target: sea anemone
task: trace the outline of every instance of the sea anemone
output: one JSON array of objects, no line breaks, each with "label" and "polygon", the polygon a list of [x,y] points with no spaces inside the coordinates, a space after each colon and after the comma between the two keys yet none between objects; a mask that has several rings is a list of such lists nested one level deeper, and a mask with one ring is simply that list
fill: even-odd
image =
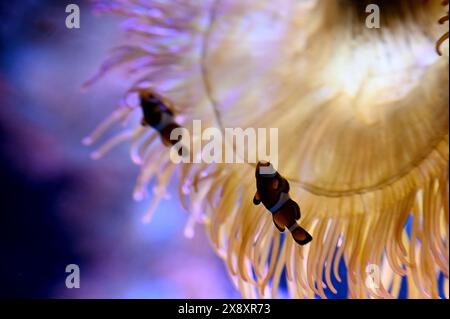
[{"label": "sea anemone", "polygon": [[[132,113],[141,112],[134,92],[144,89],[155,90],[172,102],[179,123],[189,129],[193,119],[201,120],[204,127],[279,128],[279,172],[289,180],[292,197],[299,202],[302,212],[301,225],[312,234],[314,240],[306,246],[296,245],[292,238],[278,232],[266,210],[251,204],[255,190],[254,167],[251,163],[232,164],[206,163],[176,164],[170,161],[169,150],[157,138],[157,133],[134,122],[127,123],[135,127],[106,142],[94,155],[96,159],[119,142],[131,140],[131,159],[142,167],[134,194],[136,199],[144,199],[149,183],[155,180],[154,194],[144,219],[149,221],[158,201],[166,195],[166,187],[172,177],[178,181],[180,203],[191,214],[184,233],[192,237],[196,223],[204,225],[214,249],[225,262],[231,279],[244,297],[276,297],[281,281],[285,281],[289,295],[294,298],[326,297],[325,291],[337,292],[332,281],[340,281],[339,264],[343,261],[347,269],[348,296],[354,298],[397,298],[404,278],[409,298],[439,298],[439,277],[443,277],[444,294],[448,298],[449,233],[448,170],[449,141],[448,136],[448,43],[439,20],[445,9],[440,1],[374,0],[283,0],[279,1],[197,0],[124,0],[95,2],[96,11],[114,13],[126,18],[123,25],[130,36],[127,44],[114,50],[87,86],[115,67],[127,70],[130,86],[118,108],[84,142],[92,144],[113,124],[126,121]],[[365,7],[370,3],[377,4],[381,13],[380,28],[367,28]],[[378,285],[367,284],[367,269],[380,269]],[[445,53],[439,57],[436,47]]]}]

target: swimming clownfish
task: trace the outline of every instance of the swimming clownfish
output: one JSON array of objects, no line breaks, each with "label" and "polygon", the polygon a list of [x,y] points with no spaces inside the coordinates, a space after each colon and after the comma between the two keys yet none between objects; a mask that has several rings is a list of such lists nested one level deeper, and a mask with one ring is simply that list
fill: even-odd
[{"label": "swimming clownfish", "polygon": [[297,220],[299,220],[301,216],[299,205],[289,197],[289,182],[277,172],[269,162],[260,161],[257,165],[255,173],[257,190],[253,200],[254,205],[258,205],[262,202],[265,207],[272,213],[274,223],[280,232],[284,232],[286,228],[290,231],[295,241],[301,245],[306,245],[312,240],[312,236],[307,231],[297,224]]},{"label": "swimming clownfish", "polygon": [[[140,105],[142,109],[143,115],[141,122],[142,126],[149,126],[156,130],[160,135],[163,144],[167,146],[174,145],[181,141],[182,137],[180,136],[176,139],[171,139],[170,137],[173,130],[181,127],[175,120],[174,112],[169,107],[170,103],[152,90],[141,90],[139,93]],[[189,153],[184,147],[180,147],[178,153],[181,156],[185,156]]]}]

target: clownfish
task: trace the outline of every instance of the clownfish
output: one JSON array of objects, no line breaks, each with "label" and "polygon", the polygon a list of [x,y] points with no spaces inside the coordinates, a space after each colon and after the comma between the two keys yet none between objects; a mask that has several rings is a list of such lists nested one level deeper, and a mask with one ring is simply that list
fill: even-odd
[{"label": "clownfish", "polygon": [[289,191],[290,187],[288,181],[277,172],[269,162],[260,161],[257,165],[255,174],[257,191],[253,199],[253,203],[258,206],[261,202],[272,214],[274,224],[281,233],[287,228],[291,233],[295,241],[301,245],[306,245],[312,240],[312,236],[303,228],[297,222],[301,216],[299,205],[289,197]]}]

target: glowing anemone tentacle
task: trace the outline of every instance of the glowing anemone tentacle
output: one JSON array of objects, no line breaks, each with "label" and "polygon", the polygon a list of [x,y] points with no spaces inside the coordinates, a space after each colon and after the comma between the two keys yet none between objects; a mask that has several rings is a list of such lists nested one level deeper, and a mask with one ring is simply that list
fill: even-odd
[{"label": "glowing anemone tentacle", "polygon": [[[447,31],[440,37],[436,43],[436,49],[439,55],[443,55],[442,54],[441,48],[444,42],[449,39],[449,32]],[[444,24],[446,21],[448,25],[449,17],[449,13],[447,10],[447,14],[439,19],[439,23],[442,24]],[[442,3],[443,6],[447,6],[449,5],[449,1],[447,0],[442,1]]]},{"label": "glowing anemone tentacle", "polygon": [[[255,189],[253,166],[244,164],[214,164],[194,163],[175,166],[170,162],[167,149],[153,137],[132,139],[132,159],[143,167],[136,186],[137,197],[142,197],[148,184],[158,175],[157,191],[150,212],[163,195],[163,190],[174,170],[178,172],[180,201],[193,214],[187,226],[187,235],[191,234],[196,222],[204,223],[213,247],[225,262],[234,285],[247,297],[275,297],[284,267],[290,296],[301,298],[325,297],[327,290],[333,291],[332,278],[340,282],[339,263],[342,258],[348,270],[347,277],[350,298],[386,298],[398,296],[402,275],[407,277],[409,298],[438,297],[438,276],[444,274],[444,292],[448,299],[448,222],[448,57],[439,58],[434,51],[440,31],[438,21],[442,8],[439,1],[368,1],[379,3],[383,13],[382,28],[371,30],[364,27],[358,9],[367,1],[353,0],[337,1],[319,0],[245,1],[227,0],[125,1],[100,2],[96,8],[125,16],[129,20],[124,26],[137,40],[117,51],[101,70],[101,74],[118,65],[124,66],[136,79],[130,91],[138,87],[154,89],[172,100],[187,127],[192,119],[202,119],[205,127],[275,127],[279,129],[279,170],[290,180],[292,197],[299,201],[302,212],[302,226],[310,231],[315,240],[301,248],[274,228],[269,214],[251,204]],[[379,288],[366,287],[366,266],[373,264],[381,269]],[[122,119],[122,113],[117,113],[94,133],[89,142],[94,142],[109,126]],[[411,231],[407,232],[404,227],[410,219]]]}]

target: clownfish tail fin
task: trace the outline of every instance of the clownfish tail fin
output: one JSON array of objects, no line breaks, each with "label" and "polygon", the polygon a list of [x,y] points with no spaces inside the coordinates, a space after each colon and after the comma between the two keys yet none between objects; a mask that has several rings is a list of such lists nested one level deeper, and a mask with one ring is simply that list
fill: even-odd
[{"label": "clownfish tail fin", "polygon": [[296,242],[302,246],[307,244],[313,239],[311,235],[303,228],[300,226],[296,224],[292,227],[290,229],[293,237]]}]

